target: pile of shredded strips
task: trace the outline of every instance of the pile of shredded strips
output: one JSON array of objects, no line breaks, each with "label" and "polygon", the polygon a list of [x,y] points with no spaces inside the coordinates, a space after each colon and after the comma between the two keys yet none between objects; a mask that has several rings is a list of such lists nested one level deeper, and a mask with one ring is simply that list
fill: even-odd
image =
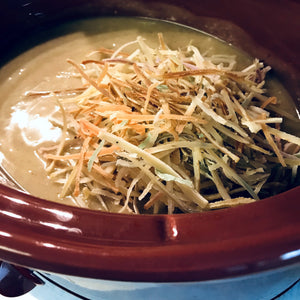
[{"label": "pile of shredded strips", "polygon": [[[39,151],[48,164],[49,177],[62,185],[60,198],[71,197],[77,205],[107,211],[127,213],[162,213],[197,212],[234,206],[255,201],[281,191],[290,183],[296,182],[299,178],[300,152],[300,138],[281,131],[280,126],[283,120],[279,115],[275,97],[264,96],[265,75],[270,69],[257,60],[243,70],[235,71],[235,56],[215,55],[204,57],[195,46],[189,45],[184,49],[172,50],[165,44],[162,34],[158,34],[159,47],[152,49],[141,36],[116,50],[102,48],[89,54],[80,65],[69,59],[74,76],[79,77],[83,85],[66,96],[61,96],[65,90],[51,93],[56,97],[60,107],[63,122],[57,119],[56,126],[62,127],[63,139],[59,145]],[[129,47],[135,49],[127,53]]]}]

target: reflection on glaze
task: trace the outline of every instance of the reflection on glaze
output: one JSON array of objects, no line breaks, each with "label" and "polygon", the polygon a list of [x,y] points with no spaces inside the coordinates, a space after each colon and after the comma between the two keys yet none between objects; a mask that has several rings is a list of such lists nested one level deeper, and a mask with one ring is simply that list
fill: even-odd
[{"label": "reflection on glaze", "polygon": [[22,216],[9,211],[3,211],[2,209],[1,213],[10,217],[17,219],[24,219],[24,217]]},{"label": "reflection on glaze", "polygon": [[279,257],[283,260],[287,260],[291,259],[296,258],[299,256],[300,256],[300,249],[292,251],[291,251],[284,254]]},{"label": "reflection on glaze", "polygon": [[52,213],[56,215],[57,219],[64,222],[70,221],[73,217],[73,213],[65,211],[61,211],[56,209],[43,208],[43,209]]},{"label": "reflection on glaze", "polygon": [[49,243],[47,243],[41,242],[43,243],[38,243],[45,247],[50,248],[56,248],[57,246],[53,244]]},{"label": "reflection on glaze", "polygon": [[9,237],[13,236],[10,234],[10,233],[2,231],[0,231],[0,236]]},{"label": "reflection on glaze", "polygon": [[176,225],[177,224],[173,225],[172,230],[173,234],[173,238],[177,237],[178,233],[178,231]]},{"label": "reflection on glaze", "polygon": [[[18,250],[13,248],[7,247],[0,245],[0,248],[1,250],[13,253],[24,256],[32,256],[32,254],[28,252]],[[12,237],[13,239],[13,236]]]},{"label": "reflection on glaze", "polygon": [[6,196],[9,200],[17,204],[25,205],[29,205],[29,203],[18,198],[7,196]]},{"label": "reflection on glaze", "polygon": [[[73,213],[65,211],[61,211],[56,209],[42,208],[42,209],[54,214],[56,217],[58,221],[65,222],[71,221],[74,218]],[[78,234],[82,234],[82,231],[78,228],[65,226],[57,223],[49,222],[40,222],[40,224],[56,229],[65,230],[69,232],[75,233]]]},{"label": "reflection on glaze", "polygon": [[174,216],[168,216],[168,218],[164,221],[166,221],[165,225],[165,229],[166,239],[169,240],[175,240],[178,236],[178,231],[176,222],[175,218],[172,217]]},{"label": "reflection on glaze", "polygon": [[57,223],[45,222],[41,222],[43,221],[39,222],[39,224],[49,227],[53,228],[54,229],[66,230],[66,231],[75,233],[79,234],[82,234],[82,231],[78,228],[70,228],[66,226],[61,225]]}]

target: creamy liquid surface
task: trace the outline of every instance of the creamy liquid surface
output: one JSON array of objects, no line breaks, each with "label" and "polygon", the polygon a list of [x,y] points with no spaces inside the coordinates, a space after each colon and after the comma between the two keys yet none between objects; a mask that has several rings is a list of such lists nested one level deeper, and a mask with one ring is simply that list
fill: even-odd
[{"label": "creamy liquid surface", "polygon": [[[73,70],[66,61],[69,58],[79,63],[91,52],[101,47],[117,49],[123,44],[136,39],[139,35],[145,37],[148,44],[158,45],[157,33],[162,31],[166,43],[172,48],[184,47],[192,41],[192,44],[199,48],[201,53],[236,55],[238,64],[244,66],[252,62],[251,58],[227,44],[213,37],[192,29],[166,22],[131,18],[103,18],[79,21],[58,27],[54,30],[44,33],[42,39],[47,36],[49,40],[36,45],[6,64],[0,71],[0,88],[2,97],[0,103],[0,163],[15,181],[29,193],[39,197],[58,202],[58,196],[62,186],[51,182],[45,170],[45,165],[36,152],[40,147],[49,146],[59,143],[61,131],[50,122],[51,117],[60,111],[54,96],[34,97],[25,97],[27,91],[50,91],[71,89],[70,82],[66,79]],[[288,93],[278,82],[272,81],[269,85],[271,94],[277,97],[285,106],[288,111],[296,116],[296,110]],[[78,88],[81,84],[75,80],[71,85]],[[68,204],[72,204],[71,200],[66,200]]]}]

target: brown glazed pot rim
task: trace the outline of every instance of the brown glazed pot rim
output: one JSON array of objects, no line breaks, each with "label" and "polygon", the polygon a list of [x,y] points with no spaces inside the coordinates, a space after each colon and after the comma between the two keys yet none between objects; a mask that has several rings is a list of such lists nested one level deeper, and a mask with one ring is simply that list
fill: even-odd
[{"label": "brown glazed pot rim", "polygon": [[[121,215],[71,207],[37,198],[0,184],[0,259],[30,268],[59,273],[91,278],[149,282],[188,281],[218,279],[248,274],[299,263],[300,233],[299,202],[300,186],[279,195],[253,203],[229,209],[184,215]],[[251,54],[258,53],[258,57],[265,59],[285,78],[292,82],[291,90],[296,100],[299,93],[299,73],[300,67],[298,59],[299,45],[293,41],[299,31],[298,21],[299,7],[294,1],[261,1],[255,0],[213,1],[186,1],[182,0],[164,1],[153,0],[149,1],[135,0],[126,2],[117,0],[106,1],[102,0],[71,0],[59,1],[33,0],[22,6],[15,0],[3,2],[0,18],[0,34],[8,36],[0,50],[1,55],[10,42],[16,41],[19,36],[42,24],[47,18],[53,22],[57,19],[67,16],[71,19],[82,15],[84,11],[90,16],[97,15],[94,8],[101,9],[101,15],[134,15],[164,19],[174,19],[180,23],[198,28],[220,37],[247,51]],[[281,42],[273,39],[274,34],[271,28],[276,30],[276,36]],[[214,21],[221,17],[226,21],[219,23]],[[297,60],[297,64],[292,71],[291,64]],[[267,17],[271,8],[273,17]],[[278,27],[278,21],[287,26]],[[259,40],[259,44],[255,44],[252,40]],[[262,16],[256,19],[258,12]]]},{"label": "brown glazed pot rim", "polygon": [[0,233],[0,258],[6,261],[36,269],[77,276],[128,281],[189,281],[215,279],[241,275],[281,267],[299,262],[299,254],[296,250],[300,248],[299,187],[273,197],[238,207],[217,211],[191,214],[171,215],[128,215],[107,213],[72,207],[36,198],[1,185],[0,190],[0,224],[5,224]]}]

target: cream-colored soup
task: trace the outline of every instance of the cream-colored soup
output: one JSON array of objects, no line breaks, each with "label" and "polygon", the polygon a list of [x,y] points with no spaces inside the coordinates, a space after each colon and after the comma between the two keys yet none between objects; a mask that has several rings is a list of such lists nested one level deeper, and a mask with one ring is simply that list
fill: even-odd
[{"label": "cream-colored soup", "polygon": [[[148,43],[157,44],[157,32],[162,32],[167,44],[174,49],[188,45],[191,41],[202,53],[236,55],[238,65],[248,65],[253,59],[225,43],[213,37],[192,29],[170,23],[145,19],[123,18],[103,18],[99,19],[85,20],[61,26],[43,34],[48,34],[50,40],[36,45],[3,66],[0,72],[0,88],[1,92],[0,113],[0,157],[2,166],[18,184],[31,194],[40,197],[54,201],[59,201],[58,196],[62,187],[50,180],[45,169],[45,163],[38,155],[37,149],[59,143],[61,136],[61,128],[54,126],[51,121],[54,116],[59,114],[59,107],[54,97],[48,94],[28,97],[28,91],[53,91],[67,89],[71,95],[71,89],[79,86],[80,79],[65,80],[75,70],[65,61],[69,58],[75,61],[79,62],[89,53],[101,47],[115,49],[141,35],[146,39]],[[277,97],[280,103],[284,103],[286,110],[295,117],[297,116],[292,100],[287,92],[277,81],[274,80],[268,83],[269,93]],[[64,201],[69,204],[74,204],[71,198],[66,197]]]}]

